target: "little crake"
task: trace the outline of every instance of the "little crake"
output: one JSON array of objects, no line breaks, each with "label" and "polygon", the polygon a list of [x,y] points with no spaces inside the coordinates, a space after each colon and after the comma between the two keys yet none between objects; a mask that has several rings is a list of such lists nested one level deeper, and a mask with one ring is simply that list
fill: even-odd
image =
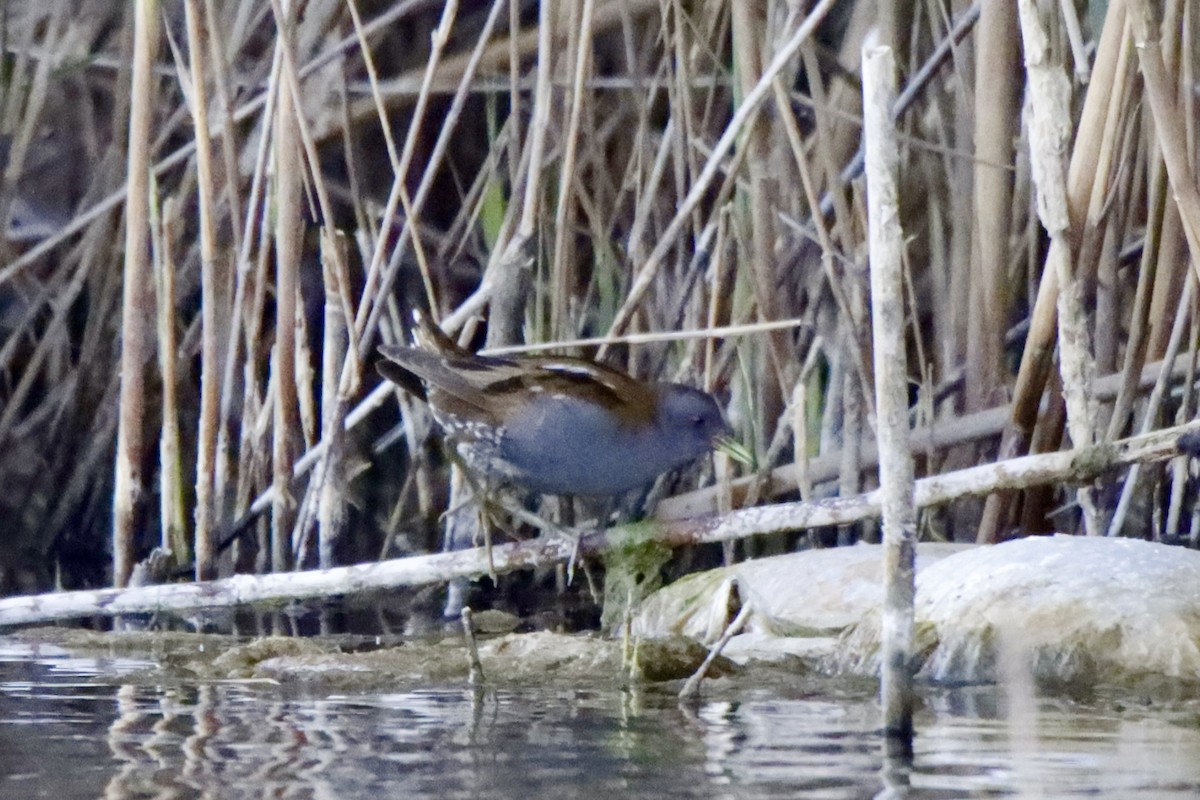
[{"label": "little crake", "polygon": [[662,473],[684,465],[709,451],[730,432],[714,399],[705,392],[681,384],[640,381],[620,371],[583,359],[542,356],[503,358],[478,356],[462,349],[429,322],[418,319],[418,337],[423,347],[381,346],[378,370],[383,376],[428,400],[435,418],[468,467],[489,482],[512,484],[537,493],[612,497],[646,484]]}]

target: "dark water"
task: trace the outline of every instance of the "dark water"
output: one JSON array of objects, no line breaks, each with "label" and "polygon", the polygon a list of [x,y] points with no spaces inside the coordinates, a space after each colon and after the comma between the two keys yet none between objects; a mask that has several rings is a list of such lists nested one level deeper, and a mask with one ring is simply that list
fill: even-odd
[{"label": "dark water", "polygon": [[[682,708],[666,690],[499,690],[478,700],[464,687],[343,696],[263,683],[156,685],[136,676],[148,664],[114,659],[72,658],[55,648],[0,641],[0,798],[303,798],[460,797],[464,798],[763,797],[866,798],[882,792],[876,703],[864,694],[808,695],[801,689],[747,689]],[[1030,698],[1029,709],[1012,721],[995,689],[930,694],[918,720],[917,753],[911,770],[899,776],[910,784],[907,796],[919,798],[1010,797],[1200,797],[1200,723],[1194,710],[1109,703],[1087,707]]]}]

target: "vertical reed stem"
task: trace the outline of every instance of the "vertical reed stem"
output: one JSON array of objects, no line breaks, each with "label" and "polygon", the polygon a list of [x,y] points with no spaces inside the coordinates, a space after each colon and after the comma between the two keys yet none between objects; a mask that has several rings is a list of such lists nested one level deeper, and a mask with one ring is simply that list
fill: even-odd
[{"label": "vertical reed stem", "polygon": [[913,465],[908,443],[907,364],[905,346],[902,265],[903,240],[898,199],[899,150],[891,110],[896,95],[896,72],[891,49],[866,45],[863,51],[863,99],[873,344],[884,541],[884,592],[881,696],[884,716],[885,752],[891,755],[912,753],[912,660],[915,536],[916,521],[913,482]]},{"label": "vertical reed stem", "polygon": [[153,116],[155,83],[151,72],[157,48],[157,2],[153,0],[136,0],[127,175],[126,216],[121,333],[122,339],[120,362],[121,378],[113,514],[112,552],[113,586],[126,586],[133,567],[136,531],[146,497],[146,482],[143,466],[145,456],[146,364],[150,355],[148,346],[154,317],[149,289],[153,285],[149,233],[150,125]]},{"label": "vertical reed stem", "polygon": [[214,200],[216,193],[208,120],[206,76],[207,36],[199,0],[186,0],[185,10],[192,87],[193,113],[196,147],[197,179],[201,264],[201,384],[200,413],[197,447],[195,526],[195,580],[210,580],[216,577],[214,545],[213,540],[216,511],[213,493],[215,456],[217,439],[221,369],[219,347],[218,312],[226,301],[217,275],[215,215]]},{"label": "vertical reed stem", "polygon": [[[295,451],[293,446],[299,427],[295,369],[298,274],[302,240],[302,219],[301,210],[303,161],[301,155],[295,98],[291,81],[280,80],[275,143],[275,178],[277,213],[275,231],[276,263],[276,341],[273,365],[275,378],[272,462],[273,490],[271,545],[271,569],[276,573],[290,568],[292,548],[291,537],[296,505],[290,489]],[[292,35],[291,3],[284,3],[286,16],[279,21],[281,40]]]}]

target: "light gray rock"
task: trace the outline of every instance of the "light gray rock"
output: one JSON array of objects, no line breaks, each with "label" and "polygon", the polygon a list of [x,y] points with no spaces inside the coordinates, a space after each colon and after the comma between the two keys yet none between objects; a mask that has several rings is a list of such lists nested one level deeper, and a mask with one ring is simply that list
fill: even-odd
[{"label": "light gray rock", "polygon": [[[742,654],[756,658],[769,657],[771,639],[776,640],[779,656],[829,653],[837,635],[882,603],[882,549],[877,544],[852,547],[805,551],[750,561],[689,576],[648,597],[633,620],[633,634],[649,638],[682,635],[708,643],[714,642],[730,619],[732,584],[736,580],[740,602],[753,605],[743,636],[735,637],[726,652],[737,661]],[[918,549],[918,570],[971,546],[923,542]]]},{"label": "light gray rock", "polygon": [[[1200,552],[1137,540],[1059,536],[1026,538],[988,547],[935,544],[918,545],[916,619],[916,656],[920,679],[958,683],[990,682],[1016,676],[1031,677],[1043,684],[1084,690],[1099,685],[1200,684]],[[715,641],[740,602],[754,606],[742,635],[734,637],[725,653],[737,661],[801,657],[837,673],[878,674],[879,608],[882,602],[881,547],[863,546],[804,552],[758,560],[687,577],[649,597],[634,619],[633,631],[644,638],[680,634],[705,642]]]},{"label": "light gray rock", "polygon": [[[1014,670],[1024,670],[1040,682],[1082,688],[1103,684],[1128,685],[1141,681],[1166,679],[1200,683],[1200,552],[1138,540],[1060,536],[1032,537],[967,551],[932,566],[918,575],[915,616],[919,677],[944,682],[987,682],[1011,677]],[[841,641],[834,664],[844,670],[878,672],[879,617],[867,617]]]}]

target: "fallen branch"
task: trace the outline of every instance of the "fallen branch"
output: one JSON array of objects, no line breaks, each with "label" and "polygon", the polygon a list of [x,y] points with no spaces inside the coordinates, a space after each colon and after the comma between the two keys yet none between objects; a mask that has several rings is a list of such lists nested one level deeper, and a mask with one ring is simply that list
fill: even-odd
[{"label": "fallen branch", "polygon": [[[40,623],[81,617],[160,612],[339,596],[442,582],[459,577],[483,576],[490,571],[486,549],[479,548],[329,569],[266,575],[239,575],[216,581],[42,594],[0,599],[0,626]],[[1200,432],[1200,421],[1081,450],[1032,455],[921,479],[916,484],[915,498],[918,507],[934,506],[967,496],[981,496],[1000,489],[1019,489],[1055,482],[1088,480],[1109,469],[1136,463],[1160,461],[1178,454],[1176,443],[1181,434]],[[880,514],[880,493],[876,491],[852,497],[788,503],[744,509],[719,516],[655,522],[640,526],[597,531],[582,537],[578,548],[587,556],[623,544],[636,535],[649,535],[671,547],[724,541],[757,535],[850,523]],[[496,574],[569,561],[576,543],[564,537],[548,537],[491,548]]]}]

